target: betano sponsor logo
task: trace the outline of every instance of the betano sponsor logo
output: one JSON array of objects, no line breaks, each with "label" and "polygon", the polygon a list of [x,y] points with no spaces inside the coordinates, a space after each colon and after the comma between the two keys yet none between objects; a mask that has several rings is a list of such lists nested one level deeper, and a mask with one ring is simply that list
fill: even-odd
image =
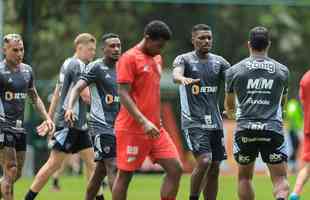
[{"label": "betano sponsor logo", "polygon": [[25,99],[27,97],[27,93],[15,93],[10,91],[6,91],[5,94],[5,100],[9,101],[14,100],[18,100]]},{"label": "betano sponsor logo", "polygon": [[192,94],[197,95],[199,95],[199,93],[216,93],[218,89],[218,87],[216,86],[201,86],[194,84],[191,89],[192,89]]},{"label": "betano sponsor logo", "polygon": [[120,102],[120,100],[119,96],[114,96],[110,94],[107,94],[105,97],[106,104],[112,104],[114,102]]}]

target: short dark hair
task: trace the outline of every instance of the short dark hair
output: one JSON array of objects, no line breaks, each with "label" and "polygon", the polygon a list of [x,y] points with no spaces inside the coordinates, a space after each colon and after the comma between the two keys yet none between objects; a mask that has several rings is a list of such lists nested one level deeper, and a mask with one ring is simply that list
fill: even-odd
[{"label": "short dark hair", "polygon": [[105,43],[107,39],[114,38],[119,38],[119,35],[118,35],[114,33],[107,33],[103,35],[101,39],[101,42],[104,44]]},{"label": "short dark hair", "polygon": [[258,27],[255,27],[250,30],[249,37],[250,44],[253,49],[260,51],[265,50],[268,46],[270,41],[269,32],[267,28],[260,26],[256,26]]},{"label": "short dark hair", "polygon": [[158,20],[153,20],[146,25],[144,30],[144,34],[149,36],[151,40],[160,40],[158,39],[170,40],[172,35],[172,34],[171,30],[167,24],[162,21]]},{"label": "short dark hair", "polygon": [[205,24],[197,24],[195,25],[194,25],[192,29],[192,33],[196,32],[197,31],[212,31],[210,26]]}]

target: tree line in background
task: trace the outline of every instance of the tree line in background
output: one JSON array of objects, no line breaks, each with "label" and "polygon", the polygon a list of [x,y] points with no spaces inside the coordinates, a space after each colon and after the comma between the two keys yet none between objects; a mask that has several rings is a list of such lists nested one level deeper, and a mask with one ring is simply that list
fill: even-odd
[{"label": "tree line in background", "polygon": [[73,40],[78,33],[89,32],[93,34],[99,39],[102,34],[108,32],[114,32],[120,35],[123,43],[123,51],[135,44],[142,36],[143,28],[148,21],[159,18],[169,24],[173,32],[173,39],[164,51],[166,70],[171,70],[171,64],[175,56],[191,50],[190,31],[193,25],[199,23],[205,23],[212,26],[214,37],[214,43],[213,52],[226,58],[230,63],[234,64],[249,54],[246,45],[248,37],[248,32],[253,26],[264,25],[270,29],[272,37],[272,46],[270,50],[270,56],[278,60],[288,66],[291,72],[290,87],[290,97],[296,97],[298,93],[298,84],[301,77],[309,68],[309,51],[307,46],[310,42],[310,13],[308,7],[277,5],[263,5],[259,6],[219,4],[184,4],[144,2],[114,1],[60,0],[55,1],[45,0],[12,0],[4,2],[4,34],[11,32],[17,32],[23,35],[25,46],[25,62],[33,66],[37,79],[53,79],[57,74],[61,65],[65,58],[71,56],[73,52]]}]

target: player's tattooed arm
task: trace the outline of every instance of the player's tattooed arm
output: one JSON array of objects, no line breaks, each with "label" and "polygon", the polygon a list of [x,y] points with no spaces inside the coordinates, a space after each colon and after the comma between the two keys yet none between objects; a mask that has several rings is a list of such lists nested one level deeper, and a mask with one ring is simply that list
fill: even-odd
[{"label": "player's tattooed arm", "polygon": [[50,117],[51,119],[52,117],[53,119],[54,115],[57,105],[58,104],[60,95],[59,96],[60,91],[60,87],[57,83],[56,86],[54,90],[50,105],[49,107],[48,114]]},{"label": "player's tattooed arm", "polygon": [[55,128],[55,126],[48,114],[45,108],[44,104],[39,96],[35,87],[33,87],[28,90],[28,96],[34,106],[40,114],[44,121],[42,124],[37,127],[37,130],[38,134],[43,136],[50,132],[54,132]]}]

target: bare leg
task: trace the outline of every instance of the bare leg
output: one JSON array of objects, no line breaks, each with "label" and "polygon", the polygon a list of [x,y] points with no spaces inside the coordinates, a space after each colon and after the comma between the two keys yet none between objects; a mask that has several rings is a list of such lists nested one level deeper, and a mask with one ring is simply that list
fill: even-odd
[{"label": "bare leg", "polygon": [[301,194],[304,187],[304,186],[309,179],[310,177],[310,162],[306,162],[308,163],[305,163],[304,167],[302,168],[298,174],[295,186],[293,192],[297,194],[298,195],[300,195]]},{"label": "bare leg", "polygon": [[87,180],[89,180],[91,175],[94,170],[95,166],[94,157],[94,152],[92,148],[89,148],[85,149],[79,152],[79,154],[84,162],[85,162],[86,168],[86,174]]},{"label": "bare leg", "polygon": [[106,175],[106,170],[105,165],[103,161],[98,161],[96,164],[95,169],[93,173],[90,178],[89,182],[88,183],[86,195],[85,200],[94,200],[100,188],[102,181]]},{"label": "bare leg", "polygon": [[242,200],[254,200],[254,191],[253,189],[252,182],[254,167],[255,163],[250,163],[252,164],[244,165],[238,165],[238,191],[239,199]]},{"label": "bare leg", "polygon": [[204,180],[206,180],[206,176],[208,173],[211,163],[211,154],[209,153],[205,153],[207,154],[204,154],[197,156],[196,157],[197,164],[196,165],[192,172],[191,179],[190,192],[190,196],[193,197],[199,197],[201,190],[205,185]]},{"label": "bare leg", "polygon": [[128,187],[133,175],[133,172],[124,171],[119,169],[116,177],[115,182],[113,186],[112,195],[112,200],[125,200],[127,199],[127,195]]},{"label": "bare leg", "polygon": [[12,200],[14,199],[13,188],[14,182],[16,178],[17,174],[17,163],[16,152],[14,148],[8,147],[4,147],[2,151],[1,152],[3,155],[3,161],[2,165],[4,174],[1,184],[1,186],[2,196],[4,200]]},{"label": "bare leg", "polygon": [[63,162],[66,157],[66,155],[65,153],[54,150],[52,150],[48,160],[39,171],[36,176],[30,188],[32,192],[37,192],[41,191],[41,190],[47,182],[50,176],[58,170],[61,166]]},{"label": "bare leg", "polygon": [[157,163],[161,165],[165,171],[166,173],[161,188],[161,197],[164,198],[174,198],[178,195],[177,194],[179,188],[179,184],[182,173],[182,168],[180,162],[176,159],[172,158],[170,159],[163,159],[157,160]]},{"label": "bare leg", "polygon": [[274,190],[274,197],[277,198],[282,198],[287,199],[287,198],[289,194],[289,186],[287,178],[287,163],[285,162],[283,162],[279,164],[269,164],[267,165],[269,169],[271,178],[273,184]]},{"label": "bare leg", "polygon": [[214,161],[216,162],[212,162],[207,174],[206,181],[206,185],[205,185],[203,190],[204,198],[206,200],[216,200],[217,195],[218,191],[218,183],[220,167],[220,162],[218,161]]}]

